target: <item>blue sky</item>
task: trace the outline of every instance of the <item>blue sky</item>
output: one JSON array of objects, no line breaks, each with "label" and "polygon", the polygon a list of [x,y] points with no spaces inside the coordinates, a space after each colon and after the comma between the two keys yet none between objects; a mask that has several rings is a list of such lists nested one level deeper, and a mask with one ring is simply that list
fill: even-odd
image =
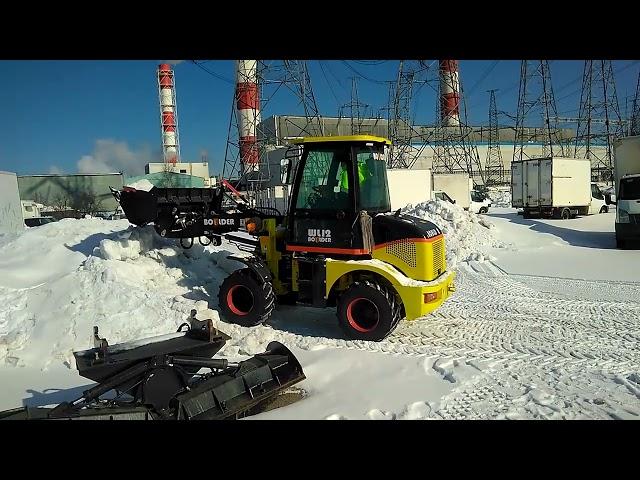
[{"label": "blue sky", "polygon": [[[0,169],[25,174],[60,172],[70,173],[96,165],[117,170],[123,168],[130,174],[139,173],[145,162],[160,158],[160,126],[155,67],[163,60],[129,61],[0,61],[0,92],[4,113],[0,122]],[[201,64],[216,75],[211,75],[189,61],[179,62],[175,67],[182,158],[186,161],[199,161],[203,149],[208,152],[212,174],[219,174],[224,156],[233,93],[234,62],[230,60],[211,60]],[[309,60],[309,70],[312,84],[321,115],[336,116],[339,107],[350,102],[351,77],[357,77],[360,102],[369,104],[375,113],[388,102],[388,82],[397,76],[398,60],[372,61]],[[461,60],[459,66],[466,96],[470,124],[479,125],[488,123],[488,88],[497,88],[498,109],[514,114],[517,102],[520,62],[516,60]],[[554,60],[550,65],[559,115],[577,116],[583,61]],[[614,61],[619,102],[624,112],[626,96],[632,96],[635,91],[640,61]],[[434,121],[436,93],[430,86],[424,86],[415,97],[414,108],[416,122],[429,123]],[[301,114],[301,110],[292,94],[282,88],[271,100],[263,113],[263,118],[275,114]],[[510,123],[505,116],[501,123]]]}]

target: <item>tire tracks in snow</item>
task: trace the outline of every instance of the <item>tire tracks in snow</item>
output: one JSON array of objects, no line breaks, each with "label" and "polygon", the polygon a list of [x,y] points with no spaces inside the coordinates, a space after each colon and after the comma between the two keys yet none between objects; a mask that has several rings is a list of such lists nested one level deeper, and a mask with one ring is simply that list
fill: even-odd
[{"label": "tire tracks in snow", "polygon": [[450,360],[457,364],[475,367],[478,373],[471,378],[461,381],[429,416],[433,418],[624,418],[640,416],[635,390],[628,388],[628,377],[640,373],[640,314],[639,285],[624,284],[620,293],[607,300],[589,299],[588,292],[607,288],[606,282],[561,279],[554,282],[546,278],[507,275],[489,262],[479,265],[472,262],[459,268],[456,293],[435,312],[421,319],[401,323],[394,333],[381,342],[354,341],[301,335],[267,326],[275,339],[302,349],[343,348],[405,356],[422,356],[439,362]]}]

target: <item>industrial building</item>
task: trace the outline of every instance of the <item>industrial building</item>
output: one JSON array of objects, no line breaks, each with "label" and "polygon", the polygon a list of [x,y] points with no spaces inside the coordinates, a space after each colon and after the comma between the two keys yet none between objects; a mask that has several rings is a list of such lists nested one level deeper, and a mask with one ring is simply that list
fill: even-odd
[{"label": "industrial building", "polygon": [[[271,187],[281,184],[281,161],[284,157],[289,139],[304,136],[304,130],[308,123],[308,119],[302,116],[277,115],[266,118],[260,125],[258,129],[264,137],[267,151],[268,174],[270,181],[266,184]],[[419,125],[407,130],[407,136],[412,138],[412,148],[418,157],[412,167],[417,170],[432,169],[436,146],[420,144],[421,138],[430,138],[437,127]],[[469,127],[468,142],[477,149],[481,167],[484,168],[488,153],[488,143],[489,129],[485,126]],[[498,146],[506,173],[510,177],[510,167],[514,152],[514,129],[510,127],[499,127],[500,142]],[[323,134],[327,136],[352,135],[351,118],[321,117]],[[380,118],[360,119],[358,126],[361,133],[384,137],[388,137],[388,120]],[[527,145],[527,150],[531,156],[543,156],[543,142],[532,142]],[[527,135],[533,138],[538,137],[542,140],[547,133],[543,128],[528,128]],[[571,129],[559,129],[560,138],[569,142],[575,137],[575,131]],[[605,151],[606,147],[595,147]]]},{"label": "industrial building", "polygon": [[75,210],[81,212],[113,212],[119,207],[109,188],[120,189],[124,186],[124,177],[122,173],[107,173],[105,174],[33,175],[17,176],[20,200],[30,200],[60,210]]},{"label": "industrial building", "polygon": [[[287,143],[287,139],[304,136],[309,120],[305,116],[282,115],[273,115],[260,122],[258,130],[263,137],[266,144],[280,146]],[[352,125],[351,118],[345,117],[320,117],[321,127],[323,136],[352,135]],[[383,137],[389,137],[389,123],[387,119],[379,118],[365,118],[358,121],[358,128],[360,133]],[[401,136],[411,138],[412,143],[418,144],[422,139],[431,137],[437,127],[430,125],[416,125],[409,127],[405,124],[400,124]],[[489,139],[489,128],[485,126],[477,126],[475,127],[466,127],[470,130],[468,138],[471,142],[486,143]],[[501,126],[498,130],[501,141],[510,142],[512,146],[515,139],[515,132],[513,126]],[[526,136],[543,141],[547,134],[546,130],[540,127],[525,129]],[[575,129],[564,128],[558,130],[561,138],[567,140],[575,137]]]},{"label": "industrial building", "polygon": [[[145,166],[145,178],[155,185],[164,179],[166,184],[176,180],[180,185],[190,186],[190,181],[185,177],[193,177],[193,187],[200,183],[207,188],[215,185],[215,179],[210,176],[208,162],[195,162],[191,163],[181,162],[169,162],[165,163],[150,163]],[[179,179],[175,175],[180,175],[184,177]],[[155,175],[152,177],[146,177],[149,175]],[[161,185],[164,186],[173,186],[171,185]],[[202,180],[194,180],[198,178]]]},{"label": "industrial building", "polygon": [[148,181],[156,187],[163,188],[203,188],[210,186],[205,184],[205,179],[201,177],[182,173],[166,172],[156,172],[138,176],[128,177],[126,180],[126,185],[130,185],[143,179]]}]

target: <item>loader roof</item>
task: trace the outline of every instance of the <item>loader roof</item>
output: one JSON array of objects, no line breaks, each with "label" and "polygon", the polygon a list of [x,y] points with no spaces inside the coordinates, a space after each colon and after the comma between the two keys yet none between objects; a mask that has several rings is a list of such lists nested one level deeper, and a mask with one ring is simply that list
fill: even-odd
[{"label": "loader roof", "polygon": [[385,138],[369,135],[350,135],[348,136],[332,136],[310,137],[303,137],[292,139],[289,141],[294,144],[318,143],[333,142],[367,142],[384,143],[391,146],[391,141]]}]

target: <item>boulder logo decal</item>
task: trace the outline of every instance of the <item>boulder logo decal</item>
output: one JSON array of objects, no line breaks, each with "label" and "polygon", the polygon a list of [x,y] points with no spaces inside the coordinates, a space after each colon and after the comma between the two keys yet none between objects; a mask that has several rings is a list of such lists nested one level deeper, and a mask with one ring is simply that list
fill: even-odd
[{"label": "boulder logo decal", "polygon": [[209,219],[205,218],[204,221],[204,225],[207,226],[225,226],[223,225],[231,226],[235,225],[235,219],[231,218],[227,219],[223,218],[212,218],[214,219],[209,218]]},{"label": "boulder logo decal", "polygon": [[331,234],[331,229],[308,229],[308,243],[329,243],[332,241]]}]

